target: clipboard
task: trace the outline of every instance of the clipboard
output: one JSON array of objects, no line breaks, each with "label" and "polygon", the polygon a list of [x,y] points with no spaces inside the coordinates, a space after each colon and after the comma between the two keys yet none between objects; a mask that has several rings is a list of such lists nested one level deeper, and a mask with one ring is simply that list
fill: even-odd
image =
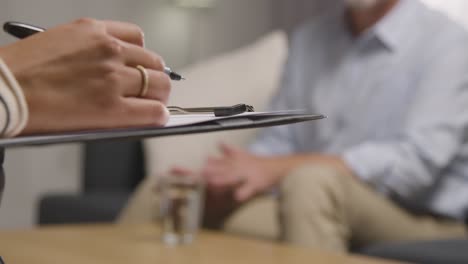
[{"label": "clipboard", "polygon": [[213,114],[208,114],[200,115],[196,114],[182,115],[172,115],[167,126],[163,127],[150,127],[115,129],[93,130],[77,132],[50,134],[23,136],[12,138],[0,139],[0,148],[12,148],[28,146],[37,146],[106,140],[121,140],[142,139],[146,138],[204,133],[220,131],[244,129],[256,128],[291,124],[322,119],[326,116],[319,114],[313,114],[302,111],[283,111],[281,112],[247,112],[235,115],[221,117],[217,117]]}]

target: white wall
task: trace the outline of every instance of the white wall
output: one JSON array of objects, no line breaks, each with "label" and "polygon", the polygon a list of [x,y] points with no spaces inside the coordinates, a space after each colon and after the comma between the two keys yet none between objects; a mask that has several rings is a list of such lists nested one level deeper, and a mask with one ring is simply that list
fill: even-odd
[{"label": "white wall", "polygon": [[138,5],[134,7],[133,13],[139,15],[131,17],[131,21],[136,22],[144,28],[147,45],[151,49],[159,51],[165,58],[167,63],[176,68],[204,58],[227,51],[248,43],[272,28],[271,13],[272,7],[271,0],[218,0],[216,5],[211,9],[193,10],[160,4],[161,1],[147,0],[140,0]]},{"label": "white wall", "polygon": [[[214,8],[203,10],[197,10],[174,7],[168,0],[55,0],[0,0],[0,22],[10,20],[26,21],[47,27],[80,17],[95,17],[103,19],[115,19],[133,22],[140,25],[145,31],[147,46],[163,55],[168,63],[173,66],[180,67],[199,59],[232,49],[248,43],[260,35],[270,30],[272,23],[271,13],[272,7],[272,0],[218,0]],[[14,39],[0,33],[0,44]]]},{"label": "white wall", "polygon": [[[0,0],[0,22],[11,20],[25,21],[48,27],[83,16],[130,21],[139,24],[145,30],[147,47],[157,51],[165,57],[167,63],[175,67],[181,67],[194,61],[238,47],[251,41],[271,28],[271,0],[219,0],[217,6],[212,9],[195,11],[167,6],[168,0],[4,0]],[[0,228],[22,228],[32,226],[35,220],[35,210],[38,197],[42,194],[49,191],[79,192],[80,174],[80,145],[67,145],[63,146],[7,150],[6,166],[7,184],[0,210]],[[0,32],[0,45],[14,40]]]}]

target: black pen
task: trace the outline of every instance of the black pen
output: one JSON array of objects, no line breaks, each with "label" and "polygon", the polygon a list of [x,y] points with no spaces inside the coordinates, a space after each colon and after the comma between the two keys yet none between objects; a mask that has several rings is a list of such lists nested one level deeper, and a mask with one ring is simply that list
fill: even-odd
[{"label": "black pen", "polygon": [[[6,22],[3,26],[4,31],[10,34],[11,35],[21,39],[25,38],[37,33],[43,32],[46,30],[43,28],[39,27],[19,22]],[[181,76],[181,75],[177,73],[172,71],[171,67],[166,67],[165,66],[164,71],[171,79],[176,81],[185,80],[185,78]]]}]

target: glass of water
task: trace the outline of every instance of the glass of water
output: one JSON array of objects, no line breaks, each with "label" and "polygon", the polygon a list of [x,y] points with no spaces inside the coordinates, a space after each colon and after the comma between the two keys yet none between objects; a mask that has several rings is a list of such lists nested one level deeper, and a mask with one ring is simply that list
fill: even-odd
[{"label": "glass of water", "polygon": [[165,244],[174,245],[188,244],[193,242],[198,231],[202,217],[203,205],[203,196],[204,186],[202,182],[194,177],[174,175],[169,175],[160,179],[157,190],[159,194],[160,214],[162,233],[162,239]]}]

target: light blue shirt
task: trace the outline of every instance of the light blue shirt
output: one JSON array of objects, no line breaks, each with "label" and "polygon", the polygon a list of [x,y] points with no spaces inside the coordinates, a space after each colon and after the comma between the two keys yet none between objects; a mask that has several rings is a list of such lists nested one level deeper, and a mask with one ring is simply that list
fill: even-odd
[{"label": "light blue shirt", "polygon": [[468,211],[468,36],[462,28],[440,13],[430,10],[418,0],[402,0],[383,20],[358,38],[352,36],[345,26],[343,10],[330,12],[301,27],[292,37],[289,59],[285,69],[283,85],[272,102],[272,110],[303,109],[328,116],[326,120],[264,129],[250,148],[254,153],[265,155],[276,155],[317,152],[341,156],[354,172],[364,181],[374,186],[376,190],[410,209],[428,211],[462,219]]}]

